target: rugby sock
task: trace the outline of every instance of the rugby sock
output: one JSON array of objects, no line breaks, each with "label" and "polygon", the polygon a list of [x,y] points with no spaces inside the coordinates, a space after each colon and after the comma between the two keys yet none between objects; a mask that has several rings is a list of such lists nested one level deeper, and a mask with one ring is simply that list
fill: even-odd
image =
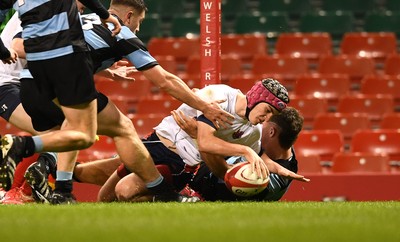
[{"label": "rugby sock", "polygon": [[42,139],[38,136],[33,136],[32,139],[34,143],[34,146],[35,152],[39,153],[40,152],[43,150],[43,143]]},{"label": "rugby sock", "polygon": [[151,182],[146,184],[147,189],[148,189],[155,194],[171,194],[175,193],[173,188],[171,184],[166,181],[163,176],[160,175],[157,179]]},{"label": "rugby sock", "polygon": [[55,185],[55,191],[57,191],[61,193],[72,193],[73,185],[73,184],[72,180],[61,180],[63,181],[56,180]]},{"label": "rugby sock", "polygon": [[59,181],[72,180],[73,174],[73,172],[59,171],[57,171],[56,174],[56,180]]},{"label": "rugby sock", "polygon": [[35,152],[35,142],[33,138],[34,137],[28,136],[23,136],[23,137],[25,140],[25,151],[24,149],[23,157],[28,157],[32,156]]},{"label": "rugby sock", "polygon": [[73,181],[72,182],[73,172],[59,171],[57,171],[56,174],[55,191],[57,191],[63,193],[72,193]]}]

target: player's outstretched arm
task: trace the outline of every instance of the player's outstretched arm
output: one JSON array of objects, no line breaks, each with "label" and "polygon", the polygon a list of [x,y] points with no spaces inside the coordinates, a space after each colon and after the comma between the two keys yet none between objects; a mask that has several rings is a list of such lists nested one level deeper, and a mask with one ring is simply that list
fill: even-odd
[{"label": "player's outstretched arm", "polygon": [[311,180],[301,175],[297,174],[285,168],[273,161],[265,154],[264,154],[261,156],[268,168],[270,172],[275,173],[286,178],[300,181],[304,182],[308,182]]}]

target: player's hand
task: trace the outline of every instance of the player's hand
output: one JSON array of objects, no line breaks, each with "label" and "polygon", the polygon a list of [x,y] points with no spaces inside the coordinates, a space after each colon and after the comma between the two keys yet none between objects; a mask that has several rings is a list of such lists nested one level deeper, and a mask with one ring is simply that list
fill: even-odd
[{"label": "player's hand", "polygon": [[211,120],[216,128],[217,129],[221,128],[226,128],[230,126],[232,124],[234,117],[233,115],[220,108],[219,104],[224,102],[227,100],[217,100],[212,102],[211,102],[209,106],[204,110],[203,109],[203,114],[210,120]]},{"label": "player's hand", "polygon": [[197,123],[195,119],[191,117],[185,115],[181,110],[177,111],[178,110],[173,110],[171,113],[171,114],[178,125],[183,130],[192,138],[196,139],[197,137]]},{"label": "player's hand", "polygon": [[137,72],[136,68],[132,66],[115,66],[117,67],[112,67],[108,68],[108,72],[109,71],[111,75],[113,80],[118,81],[135,81],[135,78],[131,77],[130,75],[135,72]]},{"label": "player's hand", "polygon": [[286,169],[282,169],[282,170],[278,172],[278,175],[285,177],[288,179],[297,180],[303,182],[310,182],[310,179],[305,177],[302,175],[298,174]]},{"label": "player's hand", "polygon": [[14,49],[10,48],[8,49],[10,53],[10,57],[5,59],[2,59],[2,62],[5,64],[9,64],[16,63],[18,58],[18,54],[17,53]]},{"label": "player's hand", "polygon": [[248,153],[249,154],[245,155],[245,159],[250,162],[251,166],[251,171],[256,173],[258,178],[265,179],[270,175],[269,170],[266,164],[265,163],[258,154],[253,151],[250,147],[246,147],[248,148]]},{"label": "player's hand", "polygon": [[110,14],[110,16],[106,19],[102,19],[100,20],[104,23],[102,24],[111,23],[114,25],[114,29],[110,32],[112,32],[112,36],[114,36],[118,34],[121,30],[121,28],[122,28],[120,23],[117,18]]},{"label": "player's hand", "polygon": [[302,175],[300,175],[295,173],[293,174],[288,178],[295,180],[297,180],[303,182],[310,182],[310,179],[305,177]]}]

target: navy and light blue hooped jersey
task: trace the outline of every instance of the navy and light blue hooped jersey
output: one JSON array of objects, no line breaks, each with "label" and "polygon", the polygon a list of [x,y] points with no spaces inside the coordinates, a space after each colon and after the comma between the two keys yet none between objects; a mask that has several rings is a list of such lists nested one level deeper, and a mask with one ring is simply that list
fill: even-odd
[{"label": "navy and light blue hooped jersey", "polygon": [[[108,68],[120,59],[125,58],[135,66],[137,70],[142,71],[159,64],[150,54],[140,39],[127,27],[123,25],[120,33],[116,37],[111,36],[110,30],[104,27],[101,22],[99,17],[95,14],[88,14],[81,16],[82,22],[82,28],[84,31],[84,37],[91,50],[92,62],[93,60],[95,72]],[[108,26],[111,30],[114,26],[110,24]]]},{"label": "navy and light blue hooped jersey", "polygon": [[88,49],[84,39],[79,16],[76,6],[75,0],[19,0],[14,3],[14,8],[18,11],[21,21],[21,25],[23,29],[22,36],[26,53],[26,59],[29,61],[45,60],[70,54],[74,52],[87,51]]}]

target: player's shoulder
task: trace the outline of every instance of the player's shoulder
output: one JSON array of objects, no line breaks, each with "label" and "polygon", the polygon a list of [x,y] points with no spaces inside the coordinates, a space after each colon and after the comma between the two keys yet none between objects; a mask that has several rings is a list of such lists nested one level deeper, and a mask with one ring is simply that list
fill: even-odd
[{"label": "player's shoulder", "polygon": [[196,92],[199,96],[204,98],[207,100],[215,100],[223,98],[224,99],[228,97],[233,90],[232,88],[227,85],[223,84],[212,84],[204,87]]}]

